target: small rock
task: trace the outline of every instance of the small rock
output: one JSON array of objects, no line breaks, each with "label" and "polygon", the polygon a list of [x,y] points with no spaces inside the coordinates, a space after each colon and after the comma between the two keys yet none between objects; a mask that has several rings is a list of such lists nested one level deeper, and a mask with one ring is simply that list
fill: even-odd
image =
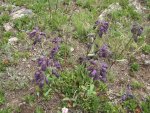
[{"label": "small rock", "polygon": [[13,19],[15,19],[20,18],[27,15],[32,15],[33,14],[32,10],[26,9],[27,8],[23,8],[21,9],[20,9],[11,13],[12,20]]},{"label": "small rock", "polygon": [[26,66],[29,68],[32,66],[29,64]]},{"label": "small rock", "polygon": [[26,58],[25,58],[21,61],[26,62]]},{"label": "small rock", "polygon": [[125,64],[129,62],[128,61],[127,59],[123,59],[119,60],[115,60],[118,62],[125,63]]},{"label": "small rock", "polygon": [[74,50],[74,48],[72,47],[70,47],[70,51],[73,52]]},{"label": "small rock", "polygon": [[9,39],[8,42],[8,43],[12,45],[16,43],[17,41],[18,43],[18,38],[17,37],[13,37]]},{"label": "small rock", "polygon": [[150,65],[150,60],[145,60],[144,63],[146,65]]},{"label": "small rock", "polygon": [[13,29],[13,24],[11,23],[5,23],[3,27],[4,27],[5,31],[9,31]]}]

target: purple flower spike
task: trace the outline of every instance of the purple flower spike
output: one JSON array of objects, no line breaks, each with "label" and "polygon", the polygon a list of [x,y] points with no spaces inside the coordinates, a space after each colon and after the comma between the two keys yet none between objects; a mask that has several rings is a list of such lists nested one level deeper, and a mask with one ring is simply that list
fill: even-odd
[{"label": "purple flower spike", "polygon": [[50,64],[49,59],[42,57],[44,58],[39,58],[38,61],[38,65],[41,66],[41,70],[44,71],[46,70],[49,65]]},{"label": "purple flower spike", "polygon": [[32,30],[29,34],[30,39],[31,38],[36,36],[36,34],[39,30],[37,27],[36,28]]},{"label": "purple flower spike", "polygon": [[52,49],[50,55],[50,57],[52,60],[58,51],[59,49],[59,46],[56,46],[56,47]]},{"label": "purple flower spike", "polygon": [[43,87],[45,82],[48,84],[48,80],[45,76],[43,72],[40,70],[39,70],[35,72],[34,79],[37,85],[41,88]]},{"label": "purple flower spike", "polygon": [[44,80],[43,80],[39,83],[39,87],[42,88],[43,88],[44,84]]},{"label": "purple flower spike", "polygon": [[98,33],[101,38],[103,34],[107,32],[109,26],[108,22],[104,21],[99,21],[99,20],[95,22],[95,25],[98,26]]},{"label": "purple flower spike", "polygon": [[97,73],[96,69],[95,71],[94,69],[91,73],[92,76],[95,76]]},{"label": "purple flower spike", "polygon": [[34,46],[37,42],[41,42],[41,36],[47,37],[46,36],[46,34],[45,33],[40,31],[38,27],[36,27],[36,28],[32,30],[29,34],[29,35],[30,38],[34,38],[33,44]]},{"label": "purple flower spike", "polygon": [[134,23],[132,26],[131,30],[132,36],[132,37],[136,43],[138,41],[138,37],[141,36],[142,32],[143,34],[143,27],[138,24],[139,23]]},{"label": "purple flower spike", "polygon": [[93,65],[96,65],[96,61],[94,60],[93,60],[89,62]]},{"label": "purple flower spike", "polygon": [[125,94],[123,94],[123,96],[121,98],[122,101],[124,101],[131,98],[135,98],[134,97],[131,92],[131,87],[128,83]]},{"label": "purple flower spike", "polygon": [[41,72],[42,71],[38,71],[34,73],[36,74],[34,75],[36,83],[40,78]]},{"label": "purple flower spike", "polygon": [[102,63],[101,66],[100,73],[101,79],[104,83],[105,82],[108,80],[106,78],[108,65],[106,63]]},{"label": "purple flower spike", "polygon": [[61,67],[60,63],[57,61],[55,61],[54,66],[58,69],[62,68]]},{"label": "purple flower spike", "polygon": [[41,70],[44,71],[47,69],[47,62],[45,61],[43,61],[41,65]]},{"label": "purple flower spike", "polygon": [[99,53],[99,57],[104,57],[104,58],[109,56],[110,54],[110,52],[107,45],[105,44],[100,48]]}]

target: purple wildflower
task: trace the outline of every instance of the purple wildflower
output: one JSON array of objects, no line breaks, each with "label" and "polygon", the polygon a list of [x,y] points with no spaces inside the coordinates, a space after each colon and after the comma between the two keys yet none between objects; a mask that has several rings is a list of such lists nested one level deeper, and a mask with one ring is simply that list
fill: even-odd
[{"label": "purple wildflower", "polygon": [[140,37],[143,32],[143,27],[142,27],[136,23],[134,23],[131,29],[131,33],[134,35],[132,37],[136,43],[138,39],[138,37],[139,35]]},{"label": "purple wildflower", "polygon": [[54,66],[58,69],[62,68],[61,67],[60,63],[58,62],[60,61],[55,61],[54,64]]},{"label": "purple wildflower", "polygon": [[48,80],[44,74],[41,70],[39,70],[35,72],[34,79],[37,85],[41,88],[43,87],[44,83],[48,84]]},{"label": "purple wildflower", "polygon": [[110,54],[110,52],[107,45],[105,43],[100,49],[98,53],[99,53],[99,57],[104,57],[104,58],[109,56]]},{"label": "purple wildflower", "polygon": [[52,60],[58,51],[59,49],[59,46],[57,46],[53,48],[50,53],[50,57]]},{"label": "purple wildflower", "polygon": [[37,27],[34,29],[29,33],[29,37],[31,38],[35,36],[39,29]]},{"label": "purple wildflower", "polygon": [[47,37],[46,36],[46,34],[45,33],[40,31],[38,27],[36,27],[36,28],[32,30],[29,34],[30,39],[31,38],[34,38],[33,46],[34,45],[38,42],[41,42],[41,36]]},{"label": "purple wildflower", "polygon": [[94,70],[92,70],[90,75],[93,77],[94,76],[98,73],[97,72],[94,68]]},{"label": "purple wildflower", "polygon": [[131,92],[131,86],[129,85],[127,85],[126,93],[122,95],[121,100],[124,101],[130,98],[133,98],[133,96]]},{"label": "purple wildflower", "polygon": [[106,78],[108,65],[106,63],[102,63],[101,66],[100,72],[101,80],[104,82],[106,82],[107,79]]},{"label": "purple wildflower", "polygon": [[49,59],[45,58],[39,58],[38,61],[38,65],[41,66],[41,70],[44,71],[46,70],[49,65],[50,61],[49,63]]},{"label": "purple wildflower", "polygon": [[98,26],[98,33],[101,38],[103,34],[107,32],[109,26],[108,22],[104,21],[99,21],[99,20],[95,22],[95,25]]}]

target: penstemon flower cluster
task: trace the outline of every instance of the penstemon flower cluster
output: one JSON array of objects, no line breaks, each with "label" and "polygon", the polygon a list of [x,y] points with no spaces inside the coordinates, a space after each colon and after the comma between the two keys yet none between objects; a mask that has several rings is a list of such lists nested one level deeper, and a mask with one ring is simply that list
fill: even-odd
[{"label": "penstemon flower cluster", "polygon": [[[101,61],[100,63],[99,60],[90,59],[88,55],[86,58],[79,58],[79,62],[83,64],[87,64],[86,67],[87,65],[87,69],[89,72],[89,77],[93,78],[93,80],[100,80],[104,82],[108,81],[107,80],[107,76],[106,78],[108,66],[105,62]],[[104,59],[109,57],[111,53],[107,44],[103,44],[98,50],[94,52],[96,57],[99,57],[96,59],[100,59],[104,58]],[[101,38],[105,32],[106,33],[108,29],[108,22],[104,21],[96,21],[95,23],[98,29],[98,33]],[[92,41],[92,44],[97,46],[95,47],[98,47],[98,45],[94,43],[94,41]],[[90,45],[91,46],[87,46],[87,47],[89,51],[89,47],[91,49],[92,46]]]},{"label": "penstemon flower cluster", "polygon": [[95,23],[95,25],[97,28],[98,33],[99,37],[102,37],[104,33],[105,34],[107,31],[109,26],[108,22],[104,21],[97,20]]},{"label": "penstemon flower cluster", "polygon": [[[38,69],[35,73],[34,76],[34,80],[37,86],[38,84],[39,88],[43,88],[44,84],[48,84],[49,82],[46,76],[45,75],[45,71],[49,68],[51,69],[51,73],[57,77],[58,78],[60,76],[58,72],[60,69],[61,71],[61,65],[57,59],[55,57],[58,52],[60,47],[59,47],[61,42],[62,42],[61,38],[57,37],[55,38],[51,41],[53,45],[53,48],[51,49],[49,54],[48,57],[43,56],[37,59]],[[42,32],[39,32],[39,28],[38,30],[37,28],[33,30],[29,35],[30,37],[34,37],[34,42],[36,42],[37,40],[37,38],[40,39],[39,43],[41,40],[41,38],[38,38],[41,36],[45,36],[46,38],[46,34]],[[32,43],[34,44],[36,43]]]},{"label": "penstemon flower cluster", "polygon": [[38,27],[35,28],[29,33],[29,37],[34,40],[33,43],[33,45],[35,45],[39,42],[41,42],[41,38],[44,37],[46,38],[46,33],[40,31]]},{"label": "penstemon flower cluster", "polygon": [[103,44],[101,48],[99,49],[98,53],[99,57],[108,58],[106,57],[110,56],[111,53],[107,44]]},{"label": "penstemon flower cluster", "polygon": [[121,100],[124,101],[128,99],[132,99],[134,97],[131,92],[131,87],[128,83],[126,90],[126,93],[122,95]]},{"label": "penstemon flower cluster", "polygon": [[140,37],[143,32],[143,27],[139,25],[136,23],[134,24],[133,24],[131,29],[132,37],[133,38],[135,42],[137,42],[139,35]]},{"label": "penstemon flower cluster", "polygon": [[93,80],[100,80],[104,82],[106,82],[106,78],[107,70],[108,67],[106,63],[99,63],[98,61],[94,60],[95,61],[90,61],[90,66],[89,64],[88,71],[90,72],[89,75],[92,79],[93,77]]}]

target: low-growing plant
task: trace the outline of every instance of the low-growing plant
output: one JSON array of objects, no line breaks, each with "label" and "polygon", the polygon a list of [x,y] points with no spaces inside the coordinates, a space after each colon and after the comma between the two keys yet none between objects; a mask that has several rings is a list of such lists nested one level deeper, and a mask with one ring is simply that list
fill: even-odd
[{"label": "low-growing plant", "polygon": [[1,89],[0,92],[0,105],[4,104],[5,100],[5,96],[3,91]]},{"label": "low-growing plant", "polygon": [[31,95],[29,94],[25,96],[23,100],[28,104],[33,104],[31,103],[35,102],[36,97],[34,96],[36,95]]},{"label": "low-growing plant", "polygon": [[2,25],[10,20],[10,17],[8,13],[6,12],[7,13],[3,13],[0,17],[0,25]]},{"label": "low-growing plant", "polygon": [[87,11],[85,12],[77,13],[72,16],[72,21],[75,28],[75,32],[74,35],[77,39],[78,38],[82,40],[85,39],[88,34],[91,30],[91,26],[90,23],[92,23],[93,19],[93,17],[91,13]]},{"label": "low-growing plant", "polygon": [[133,99],[129,99],[125,101],[122,103],[122,105],[127,111],[128,112],[134,112],[138,106],[138,104],[137,100]]},{"label": "low-growing plant", "polygon": [[142,51],[146,54],[150,54],[150,45],[149,44],[145,45],[142,49]]},{"label": "low-growing plant", "polygon": [[34,113],[44,113],[44,110],[39,106],[37,106]]},{"label": "low-growing plant", "polygon": [[0,113],[13,113],[12,109],[10,108],[3,108],[5,109],[0,109]]},{"label": "low-growing plant", "polygon": [[30,18],[32,17],[26,16],[23,17],[18,19],[17,19],[13,21],[14,27],[15,28],[19,31],[21,31],[24,30],[22,31],[27,30],[31,30],[33,28],[34,24],[34,21]]},{"label": "low-growing plant", "polygon": [[134,72],[134,71],[138,71],[140,67],[138,63],[136,62],[135,62],[131,64],[130,69],[130,70]]},{"label": "low-growing plant", "polygon": [[143,84],[135,80],[131,82],[131,87],[134,89],[139,89],[143,87]]},{"label": "low-growing plant", "polygon": [[49,18],[48,23],[52,30],[61,30],[62,25],[66,24],[68,19],[67,15],[65,14],[63,14],[65,13],[60,10],[55,11],[51,12],[51,15],[50,16],[52,17],[48,18],[48,20]]},{"label": "low-growing plant", "polygon": [[141,106],[143,113],[148,113],[150,109],[150,97],[148,97],[145,99],[146,100],[142,102],[141,105]]}]

